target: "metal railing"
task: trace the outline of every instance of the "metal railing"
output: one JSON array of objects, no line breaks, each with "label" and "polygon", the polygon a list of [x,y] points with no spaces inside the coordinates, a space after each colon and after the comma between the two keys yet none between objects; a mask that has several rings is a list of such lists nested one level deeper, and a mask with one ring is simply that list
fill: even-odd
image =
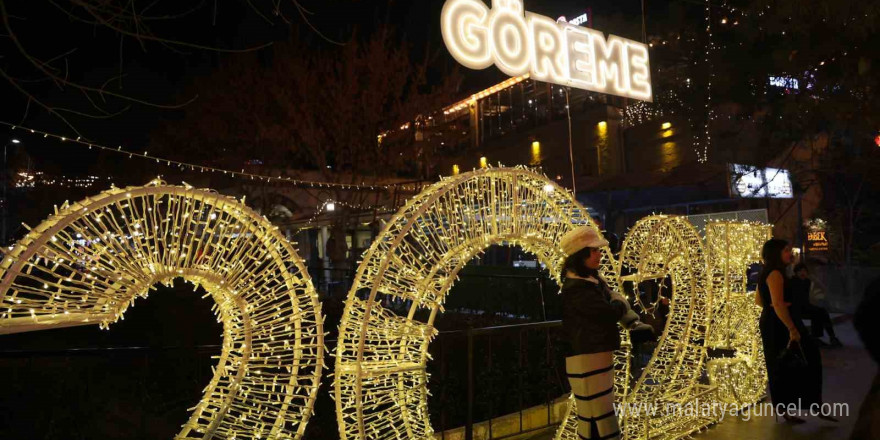
[{"label": "metal railing", "polygon": [[[563,373],[560,369],[563,357],[560,339],[561,320],[485,327],[486,323],[537,320],[546,318],[543,295],[556,283],[543,273],[529,275],[505,275],[471,274],[462,276],[463,283],[469,279],[479,285],[469,287],[511,302],[495,309],[496,303],[465,303],[467,308],[447,311],[439,328],[460,328],[470,322],[483,327],[441,331],[428,348],[433,360],[428,362],[431,422],[441,439],[446,439],[449,428],[464,428],[467,440],[473,440],[475,426],[488,424],[489,438],[501,438],[511,435],[511,415],[519,413],[519,427],[516,434],[554,426],[552,407],[554,400],[567,391]],[[19,381],[26,383],[31,375],[44,368],[62,372],[88,371],[94,362],[108,366],[108,375],[126,376],[129,371],[151,378],[149,382],[185,385],[177,399],[187,396],[195,397],[203,382],[210,378],[212,359],[221,349],[220,345],[112,346],[55,349],[56,343],[41,347],[10,344],[0,351],[0,364],[18,371]],[[339,313],[350,288],[354,270],[310,268],[316,286]],[[329,382],[323,385],[317,404],[324,405],[310,423],[322,433],[335,432],[335,413],[322,400],[331,398]],[[168,407],[182,413],[190,402],[164,401],[165,397],[143,395],[145,407]],[[58,377],[59,383],[74,383],[83,391],[104,388],[96,378],[68,380]],[[536,427],[534,408],[546,406],[546,422]],[[174,374],[157,371],[156,366],[167,365],[167,358],[176,358]],[[325,339],[327,354],[335,351],[335,334]],[[478,317],[480,310],[497,312],[503,309],[505,313],[490,318]],[[500,434],[497,422],[499,416],[504,416],[504,432]],[[549,293],[546,301],[558,301],[558,296]],[[114,364],[127,364],[129,369],[115,369]],[[493,292],[488,292],[481,286],[491,283]],[[336,326],[329,322],[326,329],[334,331]],[[524,423],[524,414],[530,414],[529,423]],[[58,370],[59,365],[69,365],[67,369]]]},{"label": "metal railing", "polygon": [[766,209],[754,209],[750,210],[744,210],[692,215],[687,215],[687,220],[702,233],[705,229],[707,223],[714,220],[741,221],[746,221],[768,223],[768,213]]},{"label": "metal railing", "polygon": [[[433,358],[429,363],[431,401],[429,405],[432,421],[442,439],[446,439],[448,429],[464,427],[466,440],[474,440],[474,426],[480,422],[488,423],[489,439],[497,439],[554,426],[552,402],[566,391],[558,369],[562,359],[557,342],[561,321],[540,322],[440,332],[430,348]],[[47,363],[38,359],[59,358],[76,372],[93,363],[88,359],[105,359],[109,362],[125,364],[142,374],[153,376],[151,365],[166,365],[154,359],[169,356],[176,358],[176,373],[191,377],[190,381],[207,380],[208,366],[220,349],[219,345],[157,347],[129,346],[23,350],[0,350],[0,361],[10,366],[26,364],[30,369]],[[494,432],[493,419],[517,413],[519,417],[519,429],[512,433],[508,422],[504,435]],[[539,426],[524,424],[524,411],[542,405],[546,407],[546,422]],[[335,423],[335,413],[323,412],[311,421],[328,425]],[[163,402],[153,401],[154,405],[177,405],[181,411],[187,402]],[[85,390],[98,385],[87,381],[81,384]],[[335,340],[328,339],[328,349],[335,345]],[[330,393],[329,387],[322,390],[322,394]],[[320,420],[328,415],[333,420]],[[329,394],[318,399],[329,399]]]},{"label": "metal railing", "polygon": [[[563,381],[559,374],[559,365],[561,345],[557,343],[562,321],[545,321],[541,322],[440,332],[432,347],[433,362],[429,364],[429,370],[438,369],[431,376],[439,378],[440,390],[433,389],[432,393],[440,400],[439,405],[429,405],[433,413],[432,425],[438,428],[441,439],[445,439],[447,429],[463,426],[449,419],[449,411],[455,407],[454,402],[447,402],[447,387],[443,385],[449,383],[449,365],[457,359],[455,353],[461,354],[460,348],[464,345],[466,389],[464,402],[466,411],[464,419],[465,440],[473,440],[476,420],[485,420],[488,424],[488,439],[497,439],[554,426],[551,410],[553,401],[565,392]],[[519,413],[519,430],[496,437],[493,431],[493,419],[499,416]],[[523,421],[524,411],[539,405],[546,406],[546,423],[541,426],[525,428]],[[515,408],[511,408],[510,402],[515,402]]]}]

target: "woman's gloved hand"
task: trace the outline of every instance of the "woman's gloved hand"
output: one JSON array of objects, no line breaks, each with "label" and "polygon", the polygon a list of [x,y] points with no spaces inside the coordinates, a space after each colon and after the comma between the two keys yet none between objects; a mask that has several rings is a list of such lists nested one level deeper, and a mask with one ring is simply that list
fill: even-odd
[{"label": "woman's gloved hand", "polygon": [[611,294],[611,301],[618,301],[622,302],[627,305],[628,310],[629,308],[629,303],[626,297],[619,293],[620,292],[612,291]]},{"label": "woman's gloved hand", "polygon": [[617,292],[611,292],[611,301],[623,301],[627,306],[627,311],[621,319],[620,322],[625,329],[629,330],[631,342],[634,344],[655,340],[656,336],[655,330],[651,325],[641,322],[637,313],[630,308],[628,300],[621,294]]}]

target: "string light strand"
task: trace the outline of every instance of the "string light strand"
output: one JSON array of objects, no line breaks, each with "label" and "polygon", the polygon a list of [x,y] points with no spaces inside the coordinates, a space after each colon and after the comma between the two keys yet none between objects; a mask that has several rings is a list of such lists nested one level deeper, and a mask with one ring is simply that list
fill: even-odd
[{"label": "string light strand", "polygon": [[272,176],[233,170],[180,161],[149,154],[148,150],[142,153],[125,150],[121,146],[114,148],[88,141],[83,140],[79,137],[71,138],[6,122],[0,120],[0,124],[8,126],[13,130],[21,130],[36,135],[41,135],[45,138],[52,138],[77,145],[123,155],[128,155],[130,159],[135,157],[153,161],[168,166],[176,166],[182,169],[188,168],[193,171],[216,173],[222,173],[228,177],[262,181],[270,183],[280,183],[313,188],[332,188],[346,190],[369,190],[373,191],[397,189],[405,191],[418,191],[424,186],[417,183],[392,183],[380,185],[356,184],[298,179],[280,176]]}]

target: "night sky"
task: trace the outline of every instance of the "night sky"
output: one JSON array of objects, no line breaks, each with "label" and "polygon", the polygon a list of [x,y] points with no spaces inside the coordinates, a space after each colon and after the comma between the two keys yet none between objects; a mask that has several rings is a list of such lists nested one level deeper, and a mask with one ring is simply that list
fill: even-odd
[{"label": "night sky", "polygon": [[[75,50],[53,65],[65,70],[72,81],[98,86],[122,72],[122,80],[108,82],[107,89],[159,104],[171,105],[185,102],[193,97],[186,94],[187,87],[210,73],[227,54],[146,41],[142,47],[133,37],[122,38],[113,31],[74,20],[47,1],[31,1],[6,5],[10,25],[23,46],[36,58],[47,59]],[[503,79],[504,75],[495,68],[473,71],[458,66],[448,53],[441,39],[439,21],[443,0],[411,1],[328,1],[306,0],[300,3],[308,10],[311,24],[330,39],[344,41],[364,35],[386,22],[397,31],[400,43],[408,46],[415,61],[430,55],[431,76],[436,80],[454,69],[460,69],[464,78],[460,91],[462,97]],[[284,12],[291,24],[270,14],[267,1],[254,1],[261,13],[240,2],[208,2],[184,1],[164,1],[148,12],[155,15],[174,14],[201,5],[191,14],[179,19],[156,21],[152,28],[156,36],[213,47],[240,49],[286,40],[294,33],[316,49],[333,47],[307,26],[291,3]],[[164,118],[173,118],[181,112],[110,99],[103,108],[111,113],[129,108],[117,116],[98,120],[64,113],[84,137],[100,144],[140,150],[148,148],[150,131]],[[573,17],[591,7],[596,29],[636,39],[640,37],[640,2],[636,0],[616,1],[545,0],[524,2],[526,10],[553,17],[561,15]],[[24,143],[20,145],[38,168],[58,173],[97,173],[98,153],[40,138],[18,135]],[[7,82],[3,82],[2,120],[73,137],[73,131],[58,119],[32,103],[26,116],[27,98]],[[96,112],[76,89],[56,87],[50,80],[37,82],[22,82],[35,97],[50,105],[92,113]],[[13,77],[25,79],[40,78],[9,41],[4,41],[3,69]],[[672,4],[699,10],[699,4],[680,2],[648,2],[649,34],[653,29],[651,17],[661,18]],[[120,159],[102,158],[104,166]]]}]

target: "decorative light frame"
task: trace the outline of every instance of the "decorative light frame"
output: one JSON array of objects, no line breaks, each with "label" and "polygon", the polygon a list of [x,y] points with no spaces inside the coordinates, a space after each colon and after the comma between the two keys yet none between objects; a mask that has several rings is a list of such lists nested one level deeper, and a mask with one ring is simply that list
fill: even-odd
[{"label": "decorative light frame", "polygon": [[[180,278],[204,286],[216,302],[214,309],[224,326],[224,341],[214,377],[177,438],[301,438],[313,409],[323,365],[323,319],[318,298],[301,258],[275,226],[235,199],[188,186],[168,186],[157,180],[143,187],[114,188],[61,209],[26,234],[0,262],[0,334],[92,324],[107,328],[139,297],[146,297],[152,285]],[[443,179],[413,198],[392,218],[365,254],[347,298],[337,346],[334,388],[340,439],[419,439],[433,436],[427,412],[427,347],[436,334],[433,323],[462,266],[493,244],[510,243],[536,255],[558,282],[563,254],[558,242],[565,233],[581,224],[597,228],[586,211],[567,190],[527,168],[487,168]],[[705,242],[684,217],[656,215],[641,219],[628,233],[618,260],[604,247],[601,272],[610,285],[671,277],[673,290],[668,321],[654,354],[639,379],[631,386],[629,334],[621,330],[622,348],[614,353],[616,395],[619,403],[652,407],[697,402],[748,405],[763,397],[766,379],[757,325],[759,311],[747,289],[746,266],[758,260],[759,247],[770,235],[770,225],[744,222],[709,222]],[[625,414],[620,417],[623,438],[683,438],[718,420],[697,414]],[[555,438],[575,440],[577,419],[570,406]],[[410,302],[406,317],[380,306],[386,295]],[[733,356],[707,360],[708,348],[728,349]],[[429,310],[427,323],[414,319],[419,308]],[[705,368],[710,384],[697,382]]]},{"label": "decorative light frame", "polygon": [[[339,330],[334,385],[340,439],[427,439],[433,435],[427,408],[427,377],[428,345],[436,334],[433,323],[461,267],[492,244],[514,244],[537,256],[558,282],[563,255],[558,243],[561,236],[578,225],[595,226],[586,210],[570,194],[545,177],[524,168],[485,168],[442,180],[411,200],[392,218],[364,256],[349,293]],[[673,277],[674,293],[667,325],[651,360],[634,386],[630,387],[630,345],[627,332],[622,332],[622,348],[615,353],[615,388],[619,403],[660,405],[719,399],[722,387],[718,384],[703,385],[698,382],[707,364],[706,330],[712,325],[712,280],[703,241],[693,226],[684,217],[657,215],[640,220],[629,233],[618,261],[604,248],[601,272],[608,282],[617,289],[620,283]],[[622,415],[621,420],[623,438],[645,438],[663,433],[662,438],[682,438],[718,420],[704,416]],[[576,439],[576,415],[570,408],[556,438]],[[386,296],[408,302],[407,316],[400,316],[380,304]],[[716,381],[744,374],[740,367],[726,368],[717,362],[711,370]],[[420,308],[428,311],[426,323],[415,319]],[[635,271],[620,277],[625,267]]]},{"label": "decorative light frame", "polygon": [[760,400],[766,393],[767,374],[758,324],[762,308],[755,304],[755,292],[748,289],[747,269],[750,265],[761,262],[761,249],[764,243],[772,237],[772,226],[757,222],[735,221],[710,221],[706,226],[706,243],[708,250],[708,264],[714,295],[712,306],[713,322],[707,337],[707,347],[728,350],[733,356],[709,360],[707,367],[710,384],[718,386],[716,400],[729,405],[748,406]]},{"label": "decorative light frame", "polygon": [[12,247],[0,264],[0,334],[92,324],[105,328],[122,317],[125,310],[157,283],[170,284],[177,277],[204,287],[215,302],[213,309],[224,326],[222,348],[214,376],[177,438],[243,438],[300,439],[313,409],[324,364],[323,320],[319,300],[302,260],[277,227],[236,199],[189,186],[167,186],[157,180],[146,186],[112,189],[72,204],[64,205]]},{"label": "decorative light frame", "polygon": [[[580,225],[596,227],[587,211],[569,192],[543,176],[521,167],[513,168],[487,168],[443,179],[408,202],[389,222],[365,254],[349,293],[339,330],[334,386],[340,439],[406,439],[429,438],[433,433],[427,415],[427,377],[428,345],[436,333],[433,323],[458,273],[467,262],[493,244],[506,243],[519,246],[538,257],[558,282],[564,254],[558,244],[563,234]],[[381,306],[381,299],[390,296],[410,303],[407,316],[399,316]],[[617,368],[628,373],[629,343],[614,356]],[[614,261],[607,247],[603,252],[602,272],[607,275],[614,273]],[[414,317],[420,308],[430,311],[427,322],[420,322]],[[626,374],[622,374],[617,382],[618,392],[627,393]],[[607,280],[616,286],[616,277]]]},{"label": "decorative light frame", "polygon": [[[754,304],[754,291],[748,291],[747,269],[749,265],[759,261],[761,245],[771,236],[772,227],[766,224],[742,221],[712,221],[707,224],[705,243],[685,217],[655,215],[640,219],[625,238],[617,268],[620,274],[624,268],[635,271],[618,279],[637,283],[649,279],[662,280],[668,276],[672,278],[672,291],[668,321],[655,352],[630,394],[617,394],[618,402],[641,413],[625,413],[620,416],[621,439],[675,439],[686,438],[720,420],[724,413],[734,408],[740,409],[759,401],[765,394],[767,377],[758,327],[760,308]],[[557,431],[555,439],[577,440],[577,419],[572,395],[564,422]],[[727,350],[727,356],[706,359],[709,348]],[[705,370],[709,385],[697,383]]]}]

